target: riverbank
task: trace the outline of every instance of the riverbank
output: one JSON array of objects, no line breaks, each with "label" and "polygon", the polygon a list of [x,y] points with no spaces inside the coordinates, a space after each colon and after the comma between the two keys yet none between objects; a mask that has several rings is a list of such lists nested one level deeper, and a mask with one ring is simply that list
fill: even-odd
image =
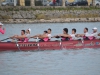
[{"label": "riverbank", "polygon": [[0,7],[0,21],[4,23],[56,23],[71,22],[100,22],[100,7],[91,7],[87,6],[89,7]]}]

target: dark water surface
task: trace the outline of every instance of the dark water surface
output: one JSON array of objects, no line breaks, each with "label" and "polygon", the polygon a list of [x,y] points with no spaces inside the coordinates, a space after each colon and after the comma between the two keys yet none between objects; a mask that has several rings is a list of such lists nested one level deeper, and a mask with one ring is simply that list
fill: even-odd
[{"label": "dark water surface", "polygon": [[[57,50],[43,51],[29,52],[31,51],[23,52],[24,51],[16,52],[0,52],[0,75],[100,75],[100,49],[84,49],[80,50]],[[1,35],[0,33],[0,40],[6,38],[15,34],[20,34],[20,30],[29,28],[33,29],[32,30],[31,36],[32,35],[40,33],[44,33],[42,32],[48,28],[51,28],[53,30],[52,33],[53,35],[57,34],[61,34],[64,27],[67,27],[69,29],[69,33],[71,33],[71,29],[74,28],[78,29],[77,30],[77,33],[82,33],[84,27],[88,27],[90,32],[92,33],[92,29],[93,27],[97,27],[98,28],[98,32],[100,32],[100,22],[92,22],[88,23],[51,23],[33,24],[7,24],[3,26],[6,28],[6,33],[5,35]],[[32,38],[31,40],[33,40]]]}]

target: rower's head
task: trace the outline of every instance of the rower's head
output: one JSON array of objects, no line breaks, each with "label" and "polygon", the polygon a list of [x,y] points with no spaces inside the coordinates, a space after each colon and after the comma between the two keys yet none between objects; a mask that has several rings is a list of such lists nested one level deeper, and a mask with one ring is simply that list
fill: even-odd
[{"label": "rower's head", "polygon": [[21,30],[21,35],[24,35],[25,34],[25,30]]},{"label": "rower's head", "polygon": [[47,34],[51,34],[52,29],[51,31],[50,27],[47,32],[49,33]]},{"label": "rower's head", "polygon": [[30,34],[31,33],[31,29],[29,27],[26,31],[27,34]]},{"label": "rower's head", "polygon": [[97,28],[95,27],[92,29],[94,34],[95,33],[97,32]]},{"label": "rower's head", "polygon": [[76,33],[76,29],[74,27],[72,30],[72,34],[75,34]]},{"label": "rower's head", "polygon": [[85,27],[84,29],[84,33],[88,32],[88,28]]},{"label": "rower's head", "polygon": [[1,29],[3,25],[0,21],[0,27]]},{"label": "rower's head", "polygon": [[49,32],[45,31],[44,30],[44,34],[47,34]]},{"label": "rower's head", "polygon": [[100,33],[97,35],[100,36]]},{"label": "rower's head", "polygon": [[68,28],[64,28],[63,30],[63,34],[68,34]]}]

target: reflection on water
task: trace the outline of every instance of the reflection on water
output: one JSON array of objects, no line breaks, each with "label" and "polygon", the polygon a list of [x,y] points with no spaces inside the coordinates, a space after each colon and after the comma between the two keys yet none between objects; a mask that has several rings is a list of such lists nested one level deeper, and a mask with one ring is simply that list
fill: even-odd
[{"label": "reflection on water", "polygon": [[0,55],[0,75],[99,75],[100,73],[100,51],[98,48],[97,50],[91,49],[85,49],[81,50],[58,50],[52,51],[54,50],[48,51],[43,51],[29,52],[31,51],[25,52],[1,52]]}]

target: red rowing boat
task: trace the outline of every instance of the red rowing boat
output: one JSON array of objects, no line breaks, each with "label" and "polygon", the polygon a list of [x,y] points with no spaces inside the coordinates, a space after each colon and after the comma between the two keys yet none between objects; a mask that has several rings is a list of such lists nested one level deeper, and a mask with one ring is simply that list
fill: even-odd
[{"label": "red rowing boat", "polygon": [[8,51],[9,50],[14,51],[23,50],[21,51],[35,50],[54,50],[69,49],[75,49],[90,48],[100,48],[100,40],[87,40],[83,41],[79,40],[75,40],[73,41],[56,41],[42,42],[24,42],[26,43],[20,42],[17,43],[13,42],[0,42],[0,51]]}]

